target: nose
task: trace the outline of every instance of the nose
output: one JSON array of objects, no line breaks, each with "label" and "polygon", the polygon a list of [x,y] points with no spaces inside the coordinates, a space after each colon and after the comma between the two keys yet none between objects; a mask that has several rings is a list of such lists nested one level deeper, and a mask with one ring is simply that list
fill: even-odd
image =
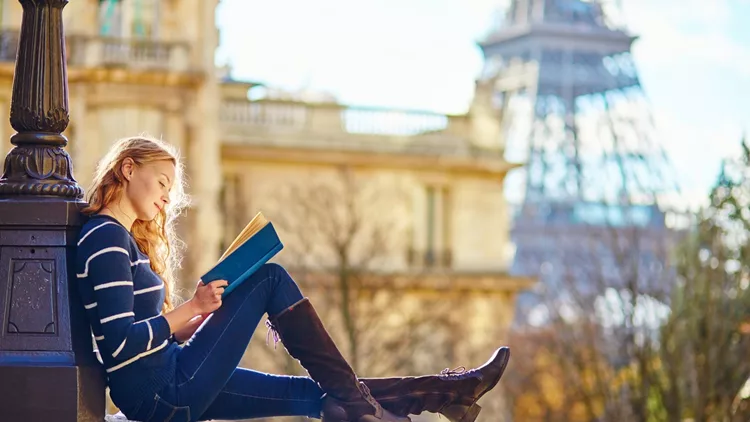
[{"label": "nose", "polygon": [[167,195],[163,195],[161,198],[162,201],[164,205],[168,204],[170,201],[169,202],[169,197]]}]

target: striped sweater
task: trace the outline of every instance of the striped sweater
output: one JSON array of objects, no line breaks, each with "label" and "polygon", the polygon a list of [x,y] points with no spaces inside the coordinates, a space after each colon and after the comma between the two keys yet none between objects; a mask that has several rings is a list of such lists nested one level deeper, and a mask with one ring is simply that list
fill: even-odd
[{"label": "striped sweater", "polygon": [[150,396],[173,379],[175,370],[176,344],[173,340],[167,320],[160,314],[164,296],[163,281],[151,269],[148,257],[140,251],[130,232],[114,218],[104,215],[93,215],[83,226],[78,239],[76,259],[76,272],[78,289],[106,372],[113,401],[117,404],[125,405]]}]

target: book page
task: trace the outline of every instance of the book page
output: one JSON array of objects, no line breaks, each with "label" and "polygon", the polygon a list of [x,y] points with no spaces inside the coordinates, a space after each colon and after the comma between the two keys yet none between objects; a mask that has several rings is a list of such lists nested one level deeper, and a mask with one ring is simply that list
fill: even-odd
[{"label": "book page", "polygon": [[256,215],[245,227],[238,235],[223,254],[219,260],[219,263],[255,234],[268,224],[268,221],[260,211]]}]

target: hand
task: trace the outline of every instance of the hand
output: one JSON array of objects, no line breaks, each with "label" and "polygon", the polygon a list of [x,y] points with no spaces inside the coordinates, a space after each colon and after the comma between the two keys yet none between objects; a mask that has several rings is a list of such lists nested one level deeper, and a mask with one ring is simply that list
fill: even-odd
[{"label": "hand", "polygon": [[216,310],[221,306],[222,302],[221,298],[225,288],[229,283],[225,280],[215,280],[205,284],[201,281],[199,281],[194,295],[191,301],[197,314],[208,314]]},{"label": "hand", "polygon": [[174,333],[174,337],[178,342],[182,343],[186,341],[192,337],[200,326],[204,323],[206,319],[210,314],[207,313],[198,315],[189,321],[187,325]]}]

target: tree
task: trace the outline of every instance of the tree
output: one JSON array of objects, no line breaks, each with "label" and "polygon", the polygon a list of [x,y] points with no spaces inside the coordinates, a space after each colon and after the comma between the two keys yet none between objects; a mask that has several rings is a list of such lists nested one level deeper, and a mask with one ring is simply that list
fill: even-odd
[{"label": "tree", "polygon": [[[542,288],[537,293],[538,304],[531,309],[531,318],[516,328],[513,339],[515,348],[520,344],[532,351],[529,355],[517,357],[514,368],[532,379],[544,379],[552,368],[556,382],[549,385],[559,397],[557,403],[550,403],[545,396],[552,393],[538,385],[526,387],[522,385],[511,387],[517,403],[536,403],[545,408],[547,416],[538,420],[591,420],[612,421],[625,420],[646,421],[651,419],[650,400],[653,388],[649,379],[654,369],[653,349],[657,338],[655,333],[666,313],[670,281],[669,247],[674,241],[672,233],[659,223],[658,215],[653,208],[646,208],[652,217],[643,221],[636,218],[636,213],[645,211],[643,207],[611,207],[596,203],[611,218],[604,221],[585,221],[572,229],[550,227],[547,233],[549,252],[542,260]],[[560,419],[560,412],[571,415]]]},{"label": "tree", "polygon": [[560,236],[576,246],[570,249],[554,246],[561,260],[546,271],[552,280],[540,294],[545,321],[537,326],[524,325],[515,332],[514,345],[530,352],[514,361],[518,380],[508,381],[515,399],[517,416],[535,405],[540,409],[528,420],[635,421],[744,421],[750,418],[745,400],[750,376],[748,325],[750,314],[748,236],[750,225],[750,180],[747,176],[750,151],[743,143],[743,155],[740,160],[727,161],[711,194],[709,206],[700,212],[690,230],[676,233],[634,225],[589,229],[583,237]]},{"label": "tree", "polygon": [[[380,172],[343,166],[335,169],[317,168],[303,175],[299,170],[279,171],[277,177],[264,177],[262,183],[251,184],[252,174],[244,175],[245,181],[229,175],[225,209],[245,214],[227,218],[229,234],[237,232],[258,209],[276,226],[285,248],[274,260],[287,268],[313,302],[339,348],[360,377],[434,374],[448,366],[470,366],[482,364],[494,348],[505,343],[504,328],[490,322],[507,318],[507,311],[495,304],[508,302],[509,291],[503,286],[489,288],[470,285],[473,273],[457,277],[450,268],[419,268],[409,262],[414,216],[414,190],[422,192],[423,186],[408,172]],[[242,364],[262,371],[306,375],[305,370],[286,354],[266,343],[266,329],[261,325],[256,331]],[[490,420],[505,409],[501,387],[482,398],[483,414],[478,421]]]},{"label": "tree", "polygon": [[274,192],[273,201],[265,202],[265,211],[278,228],[286,246],[280,260],[313,298],[343,352],[357,373],[372,376],[414,372],[418,366],[412,349],[429,347],[442,318],[440,314],[448,311],[450,305],[440,300],[416,297],[408,293],[410,275],[404,273],[402,263],[406,255],[411,217],[411,194],[398,177],[372,174],[358,174],[344,165],[329,173],[320,171]]},{"label": "tree", "polygon": [[750,315],[750,260],[750,247],[748,243],[750,224],[750,183],[749,174],[750,152],[743,140],[741,159],[724,161],[718,181],[710,193],[710,206],[701,212],[698,224],[680,250],[678,264],[678,287],[675,291],[670,318],[662,329],[661,354],[664,368],[663,385],[663,399],[670,409],[674,422],[688,416],[697,422],[747,420],[750,416],[748,410],[737,406],[739,392],[750,376],[750,362],[746,357],[750,351],[750,339],[746,330]]}]

